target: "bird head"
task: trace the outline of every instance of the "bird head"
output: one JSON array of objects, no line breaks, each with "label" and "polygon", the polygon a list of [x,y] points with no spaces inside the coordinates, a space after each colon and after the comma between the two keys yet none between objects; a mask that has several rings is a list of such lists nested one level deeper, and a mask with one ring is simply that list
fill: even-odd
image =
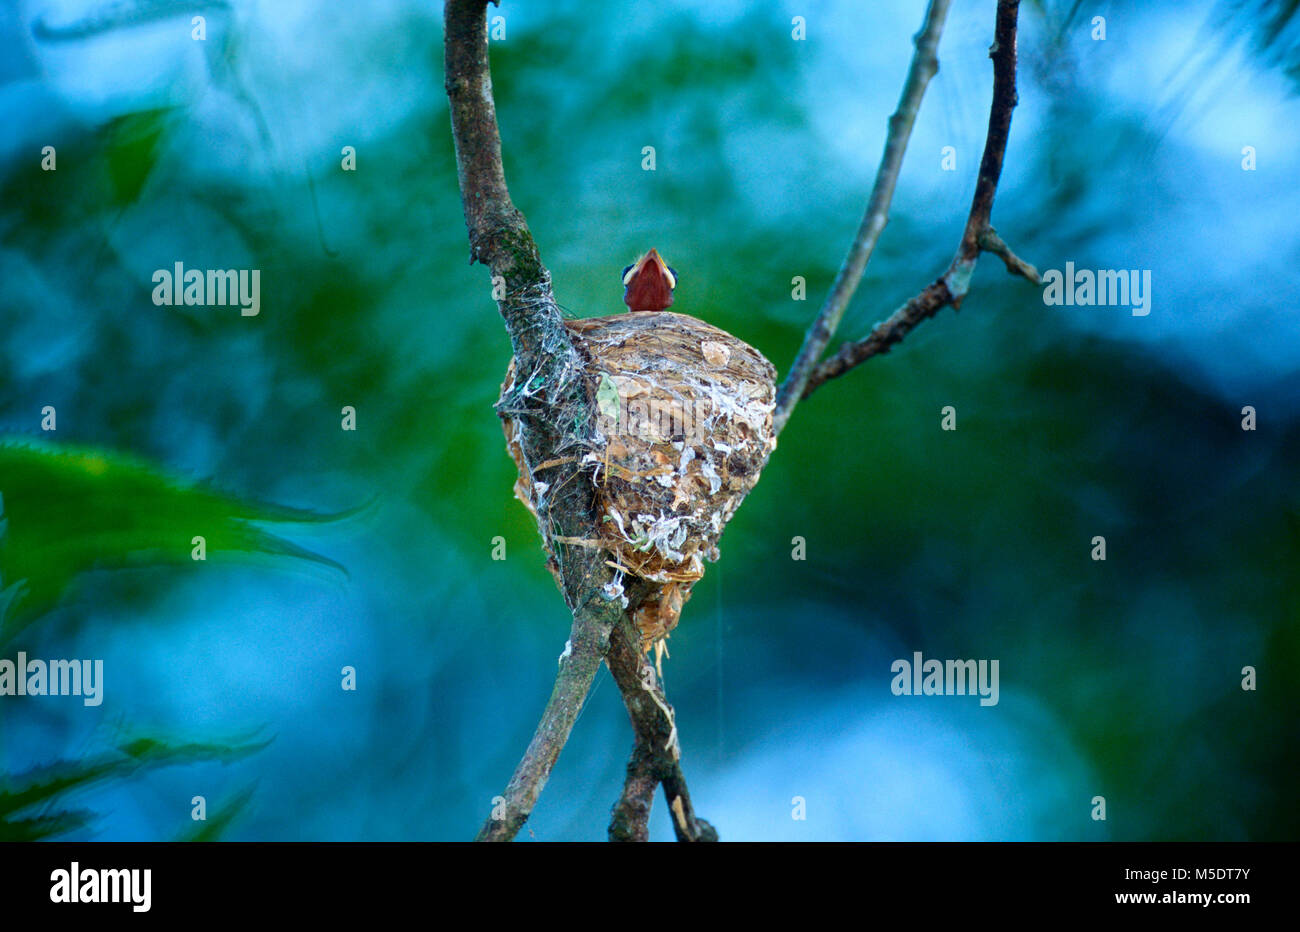
[{"label": "bird head", "polygon": [[673,303],[673,293],[676,283],[676,272],[667,265],[653,247],[635,263],[625,268],[623,272],[623,281],[625,285],[625,302],[631,311],[663,311]]}]

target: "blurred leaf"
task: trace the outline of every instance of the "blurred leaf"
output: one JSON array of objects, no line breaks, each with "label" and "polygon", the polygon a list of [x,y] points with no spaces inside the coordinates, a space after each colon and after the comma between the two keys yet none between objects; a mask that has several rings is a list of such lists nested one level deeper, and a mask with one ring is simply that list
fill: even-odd
[{"label": "blurred leaf", "polygon": [[[1300,0],[1227,0],[1227,5],[1238,22],[1252,29],[1255,50],[1270,64],[1281,67],[1292,81],[1300,83]],[[1220,23],[1226,17],[1218,17]]]},{"label": "blurred leaf", "polygon": [[136,201],[157,162],[160,146],[170,109],[165,108],[133,112],[113,120],[105,130],[104,158],[110,187],[110,203],[117,207],[124,207]]},{"label": "blurred leaf", "polygon": [[176,840],[185,842],[217,842],[221,837],[246,809],[254,794],[254,786],[249,786],[239,792],[227,802],[219,807],[217,814],[202,822],[197,823]]},{"label": "blurred leaf", "polygon": [[67,834],[85,827],[95,815],[87,809],[61,812],[29,819],[17,819],[10,821],[0,820],[0,841],[11,842],[22,842],[37,841]]},{"label": "blurred leaf", "polygon": [[235,744],[207,743],[170,744],[157,739],[141,738],[124,744],[115,750],[85,761],[61,761],[13,775],[0,774],[0,841],[25,841],[56,836],[85,827],[95,815],[87,810],[63,811],[55,814],[27,812],[35,807],[66,804],[67,796],[110,779],[127,776],[144,768],[212,761],[228,763],[264,748],[270,741]]},{"label": "blurred leaf", "polygon": [[[0,609],[9,608],[0,623],[0,645],[55,605],[78,575],[91,569],[158,564],[190,565],[194,536],[205,538],[208,560],[223,554],[293,556],[344,570],[339,564],[259,529],[252,522],[278,521],[305,522],[333,520],[336,516],[247,502],[169,475],[154,466],[124,454],[75,447],[0,440],[0,496],[9,530],[0,540],[0,583],[8,587],[0,595]],[[23,595],[10,590],[21,583],[27,588]]]}]

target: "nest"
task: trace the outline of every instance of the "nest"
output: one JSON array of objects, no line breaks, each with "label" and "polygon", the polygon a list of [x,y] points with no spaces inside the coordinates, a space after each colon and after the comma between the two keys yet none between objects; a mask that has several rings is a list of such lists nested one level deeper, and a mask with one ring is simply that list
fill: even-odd
[{"label": "nest", "polygon": [[[668,312],[639,312],[565,322],[584,362],[587,410],[574,413],[581,447],[575,456],[584,473],[590,476],[601,517],[598,541],[584,543],[606,550],[615,569],[650,582],[653,591],[634,614],[645,650],[660,645],[676,625],[693,584],[704,575],[704,560],[717,561],[720,534],[758,478],[777,442],[771,427],[776,394],[774,367],[762,354],[741,340],[692,316]],[[514,494],[537,516],[539,494],[546,495],[545,483],[534,483],[525,464],[513,417],[503,417],[508,449],[520,470]],[[514,360],[503,384],[503,398],[514,388]],[[551,570],[560,580],[552,553]]]}]

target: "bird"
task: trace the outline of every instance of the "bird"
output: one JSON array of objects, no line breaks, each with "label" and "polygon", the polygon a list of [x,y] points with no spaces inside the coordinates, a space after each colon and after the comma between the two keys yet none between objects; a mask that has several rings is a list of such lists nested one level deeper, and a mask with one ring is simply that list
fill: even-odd
[{"label": "bird", "polygon": [[677,281],[676,271],[666,264],[655,248],[651,248],[633,264],[624,268],[622,277],[625,288],[624,301],[631,312],[657,312],[665,310],[673,304],[673,294]]}]

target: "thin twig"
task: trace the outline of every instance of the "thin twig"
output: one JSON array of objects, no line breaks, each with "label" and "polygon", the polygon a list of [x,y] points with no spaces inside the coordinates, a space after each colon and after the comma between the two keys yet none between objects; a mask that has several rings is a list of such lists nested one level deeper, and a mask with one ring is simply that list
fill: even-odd
[{"label": "thin twig", "polygon": [[1037,283],[1041,281],[1035,267],[1016,256],[990,225],[993,203],[1001,173],[1013,112],[1018,100],[1016,88],[1018,0],[998,0],[994,42],[989,53],[993,63],[994,81],[988,129],[972,204],[957,252],[944,274],[875,327],[864,339],[844,344],[837,353],[815,367],[801,391],[806,398],[821,384],[888,350],[903,339],[918,324],[949,304],[958,309],[967,293],[980,252],[987,251],[1001,256],[1009,272]]},{"label": "thin twig", "polygon": [[529,816],[578,716],[599,666],[607,643],[592,637],[591,626],[583,616],[575,616],[569,641],[550,697],[534,736],[503,794],[503,806],[487,819],[476,837],[477,841],[508,841],[515,836]]},{"label": "thin twig", "polygon": [[1009,274],[1023,277],[1035,284],[1041,284],[1041,277],[1034,266],[1017,256],[1001,238],[993,227],[989,226],[983,229],[979,235],[978,242],[979,247],[982,252],[989,252],[1002,258]]},{"label": "thin twig", "polygon": [[805,386],[834,334],[859,283],[872,252],[888,220],[888,213],[912,128],[928,83],[939,67],[936,51],[950,3],[946,0],[931,0],[922,30],[915,38],[915,51],[897,109],[890,119],[884,151],[862,222],[821,310],[806,334],[803,344],[779,392],[773,419],[773,430],[777,435],[782,431],[793,409],[805,392]]}]

